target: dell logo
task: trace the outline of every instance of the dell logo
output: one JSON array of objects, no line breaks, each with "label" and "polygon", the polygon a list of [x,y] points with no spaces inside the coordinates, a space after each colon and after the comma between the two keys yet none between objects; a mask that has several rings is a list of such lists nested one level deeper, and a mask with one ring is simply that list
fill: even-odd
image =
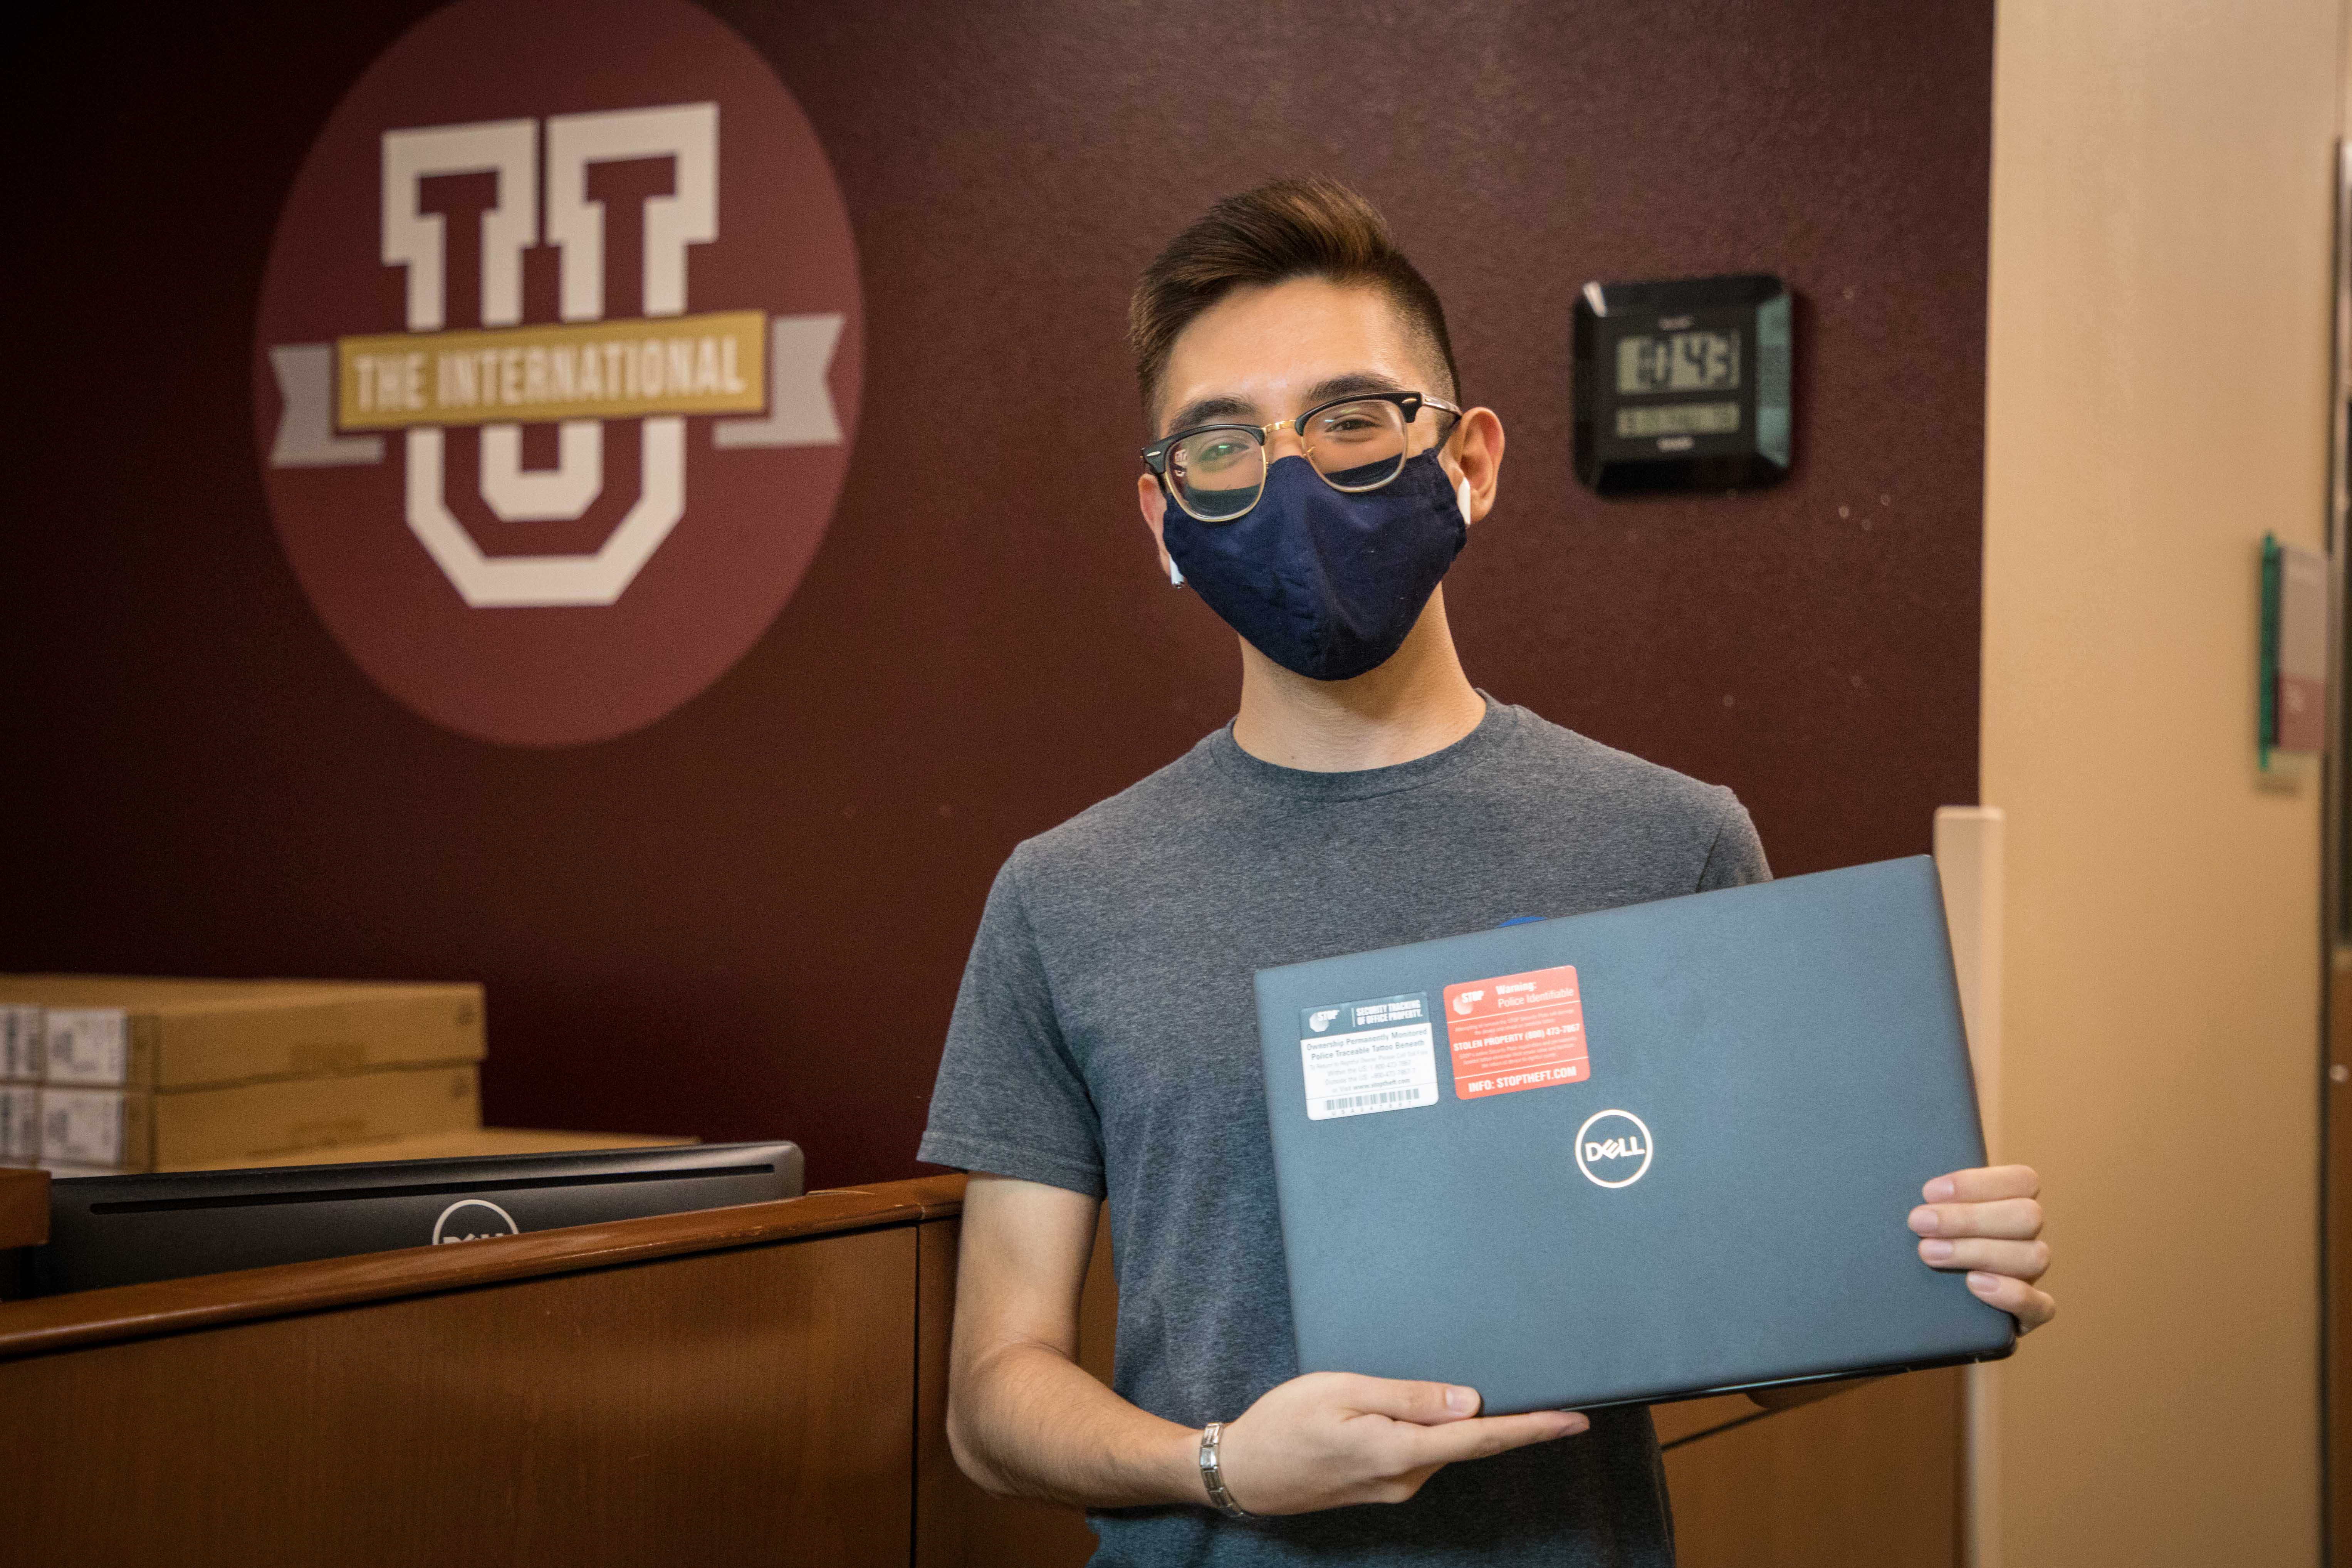
[{"label": "dell logo", "polygon": [[1579,1170],[1590,1180],[1605,1189],[1629,1186],[1646,1173],[1652,1162],[1653,1142],[1648,1127],[1629,1110],[1605,1110],[1588,1118],[1577,1132],[1572,1150]]},{"label": "dell logo", "polygon": [[441,1245],[520,1234],[520,1228],[510,1215],[499,1205],[486,1200],[466,1199],[449,1205],[436,1220],[432,1236],[432,1245]]}]

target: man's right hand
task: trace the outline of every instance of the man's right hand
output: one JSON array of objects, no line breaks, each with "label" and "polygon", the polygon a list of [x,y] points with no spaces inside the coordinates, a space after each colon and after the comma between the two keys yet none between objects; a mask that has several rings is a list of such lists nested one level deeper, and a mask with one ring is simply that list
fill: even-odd
[{"label": "man's right hand", "polygon": [[1478,1418],[1479,1394],[1465,1386],[1317,1372],[1295,1378],[1270,1390],[1223,1429],[1219,1445],[1220,1471],[1235,1504],[1253,1514],[1283,1515],[1351,1504],[1404,1501],[1444,1465],[1588,1431],[1590,1419],[1578,1412],[1549,1411]]}]

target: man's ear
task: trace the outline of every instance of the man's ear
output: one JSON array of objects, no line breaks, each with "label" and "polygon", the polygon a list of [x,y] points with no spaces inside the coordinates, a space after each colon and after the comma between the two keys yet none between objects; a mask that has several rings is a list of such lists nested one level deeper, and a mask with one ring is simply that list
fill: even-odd
[{"label": "man's ear", "polygon": [[1166,498],[1154,476],[1148,472],[1138,477],[1139,505],[1145,523],[1152,538],[1162,574],[1170,583],[1181,584],[1181,580],[1165,546],[1162,533]]},{"label": "man's ear", "polygon": [[1481,405],[1465,412],[1446,441],[1441,460],[1456,485],[1466,480],[1471,489],[1472,505],[1467,521],[1475,522],[1487,515],[1495,504],[1505,443],[1504,432],[1498,416],[1489,408]]}]

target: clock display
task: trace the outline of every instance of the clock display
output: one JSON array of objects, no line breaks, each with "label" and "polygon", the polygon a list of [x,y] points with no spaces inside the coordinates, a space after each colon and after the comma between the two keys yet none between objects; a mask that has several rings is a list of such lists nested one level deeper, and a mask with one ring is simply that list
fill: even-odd
[{"label": "clock display", "polygon": [[1737,331],[1687,331],[1679,332],[1628,335],[1617,343],[1616,389],[1621,395],[1696,391],[1736,390],[1740,384],[1740,337]]}]

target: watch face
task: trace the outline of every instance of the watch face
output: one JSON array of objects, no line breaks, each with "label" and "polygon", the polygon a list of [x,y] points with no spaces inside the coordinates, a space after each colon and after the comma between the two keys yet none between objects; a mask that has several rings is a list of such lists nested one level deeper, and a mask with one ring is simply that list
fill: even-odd
[{"label": "watch face", "polygon": [[1790,297],[1779,279],[1763,275],[1670,282],[1588,285],[1579,299],[1575,322],[1576,463],[1579,478],[1602,494],[1664,489],[1727,489],[1773,482],[1786,472],[1790,456]]}]

